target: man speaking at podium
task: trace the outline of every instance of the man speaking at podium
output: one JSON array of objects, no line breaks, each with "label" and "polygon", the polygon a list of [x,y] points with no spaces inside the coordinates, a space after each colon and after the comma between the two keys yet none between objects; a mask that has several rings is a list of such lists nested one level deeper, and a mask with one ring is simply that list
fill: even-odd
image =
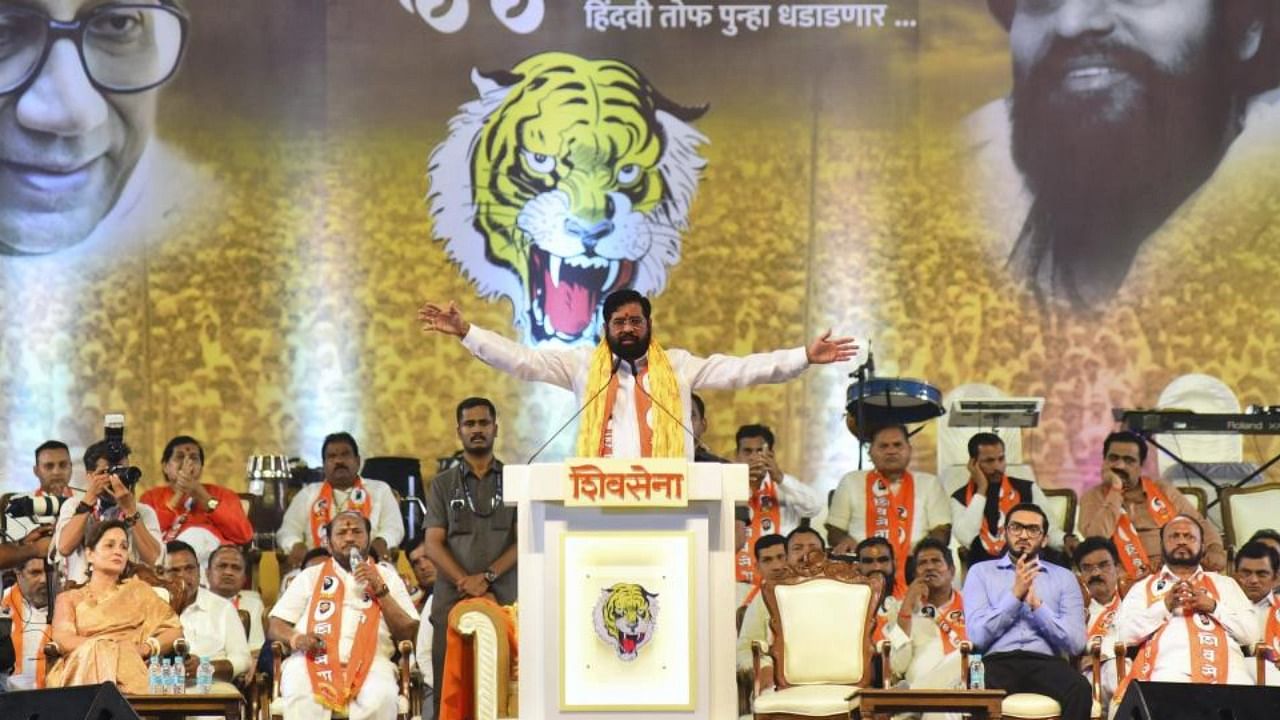
[{"label": "man speaking at podium", "polygon": [[417,313],[424,330],[457,336],[471,353],[487,364],[520,379],[545,382],[574,391],[583,409],[575,454],[580,457],[685,457],[692,462],[696,443],[686,429],[690,424],[690,392],[700,389],[735,389],[757,384],[785,382],[797,376],[811,364],[825,364],[851,359],[858,350],[852,338],[833,338],[830,330],[804,347],[738,357],[717,354],[703,359],[680,349],[665,350],[652,336],[651,301],[632,289],[611,292],[602,306],[606,337],[593,349],[534,350],[467,322],[453,301],[446,306],[427,302]]}]

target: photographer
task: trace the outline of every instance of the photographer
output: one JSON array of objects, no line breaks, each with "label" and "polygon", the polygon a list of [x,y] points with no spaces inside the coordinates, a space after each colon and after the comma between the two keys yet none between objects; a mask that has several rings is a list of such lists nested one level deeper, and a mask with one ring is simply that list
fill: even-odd
[{"label": "photographer", "polygon": [[[32,470],[40,486],[28,496],[20,495],[11,496],[6,512],[4,534],[0,541],[15,542],[32,532],[42,524],[47,524],[51,530],[56,518],[60,500],[70,496],[71,492],[68,486],[72,472],[72,465],[68,445],[56,440],[47,440],[35,450],[35,464]],[[53,502],[36,504],[41,498],[50,498]]]},{"label": "photographer", "polygon": [[53,541],[59,554],[66,559],[66,580],[83,583],[87,577],[83,540],[93,525],[113,519],[123,521],[127,527],[130,560],[153,567],[163,560],[162,534],[157,516],[151,507],[139,503],[132,490],[136,477],[128,485],[121,475],[129,475],[124,469],[112,474],[107,470],[128,465],[130,450],[122,441],[104,440],[89,446],[84,455],[87,488],[79,503],[65,502],[59,515]]}]

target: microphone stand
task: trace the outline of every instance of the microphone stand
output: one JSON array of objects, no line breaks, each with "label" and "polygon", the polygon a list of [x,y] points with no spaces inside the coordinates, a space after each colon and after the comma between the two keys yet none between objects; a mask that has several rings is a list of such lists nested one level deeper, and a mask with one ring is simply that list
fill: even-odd
[{"label": "microphone stand", "polygon": [[615,357],[608,380],[585,401],[574,414],[553,433],[548,438],[530,457],[525,464],[531,464],[564,429],[582,414],[591,403],[610,386],[621,365],[622,361],[621,357]]},{"label": "microphone stand", "polygon": [[865,416],[866,382],[870,379],[874,379],[875,375],[874,355],[869,344],[867,359],[848,376],[857,379],[857,402],[855,420],[857,431],[855,435],[859,445],[858,466],[859,471],[863,469],[864,457],[863,447],[866,443],[864,436],[866,431],[865,424]]}]

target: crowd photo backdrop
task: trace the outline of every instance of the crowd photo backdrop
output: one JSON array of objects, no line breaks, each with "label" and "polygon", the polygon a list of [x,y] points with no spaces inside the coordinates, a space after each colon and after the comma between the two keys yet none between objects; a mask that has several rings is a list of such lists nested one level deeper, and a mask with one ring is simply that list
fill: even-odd
[{"label": "crowd photo backdrop", "polygon": [[[1280,403],[1280,15],[1272,2],[1112,3],[1109,20],[1079,19],[1043,0],[814,1],[807,3],[691,0],[185,0],[128,10],[96,2],[24,2],[0,65],[0,490],[31,489],[32,450],[50,437],[70,443],[74,457],[102,435],[103,414],[126,413],[126,438],[149,486],[160,481],[160,448],[177,433],[205,443],[207,480],[243,490],[245,457],[262,452],[318,459],[324,434],[347,429],[359,440],[363,455],[416,455],[430,461],[457,448],[453,409],[467,395],[489,396],[498,407],[498,457],[522,463],[577,406],[559,389],[523,383],[474,361],[459,342],[422,332],[414,313],[422,302],[455,300],[471,321],[534,346],[551,348],[594,344],[601,302],[609,290],[632,287],[652,297],[654,337],[698,354],[740,354],[800,345],[830,327],[872,348],[880,377],[918,377],[943,390],[987,383],[1010,395],[1046,398],[1040,426],[1026,433],[1022,454],[1048,486],[1083,488],[1095,483],[1112,408],[1153,406],[1169,382],[1190,372],[1221,379],[1243,405]],[[850,365],[810,369],[798,382],[706,395],[710,446],[731,455],[739,423],[762,422],[774,428],[780,465],[805,481],[827,490],[857,464],[858,449],[843,420]],[[74,6],[84,48],[49,35],[46,18]],[[915,437],[917,467],[933,470],[938,423]],[[1277,441],[1255,435],[1244,443],[1248,458],[1271,454]],[[540,459],[572,453],[572,427]],[[1108,36],[1087,22],[1122,23]]]}]

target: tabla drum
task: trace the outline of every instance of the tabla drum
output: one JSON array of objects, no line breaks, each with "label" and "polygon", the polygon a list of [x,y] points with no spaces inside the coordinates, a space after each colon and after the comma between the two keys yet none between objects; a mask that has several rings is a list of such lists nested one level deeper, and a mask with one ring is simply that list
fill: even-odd
[{"label": "tabla drum", "polygon": [[940,390],[925,381],[911,378],[873,378],[861,383],[855,382],[850,384],[847,391],[846,418],[847,427],[854,436],[864,441],[869,440],[869,433],[875,428],[893,424],[911,425],[925,422],[941,416],[945,413]]}]

